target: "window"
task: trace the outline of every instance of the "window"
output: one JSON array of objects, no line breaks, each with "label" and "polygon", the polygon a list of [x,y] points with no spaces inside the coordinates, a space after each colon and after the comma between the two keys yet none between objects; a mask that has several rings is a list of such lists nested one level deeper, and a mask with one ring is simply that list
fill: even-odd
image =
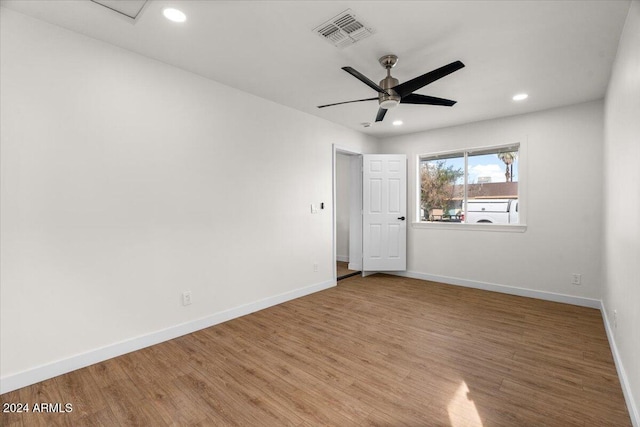
[{"label": "window", "polygon": [[506,146],[462,151],[444,154],[421,156],[419,160],[419,180],[420,184],[419,207],[420,221],[438,223],[501,224],[519,224],[518,175],[520,144],[514,144]]}]

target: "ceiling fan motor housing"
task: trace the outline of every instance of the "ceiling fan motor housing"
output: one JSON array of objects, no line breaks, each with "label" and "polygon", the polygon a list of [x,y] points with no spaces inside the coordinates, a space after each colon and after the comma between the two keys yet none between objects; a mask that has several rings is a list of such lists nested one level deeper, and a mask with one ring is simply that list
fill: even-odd
[{"label": "ceiling fan motor housing", "polygon": [[379,59],[379,63],[387,70],[387,77],[379,82],[380,87],[384,89],[388,94],[383,93],[379,93],[379,107],[385,109],[389,109],[397,106],[401,99],[401,98],[392,88],[397,86],[399,83],[398,79],[391,77],[390,73],[390,69],[394,67],[397,63],[398,59],[396,55],[385,55]]},{"label": "ceiling fan motor housing", "polygon": [[389,109],[395,107],[400,102],[401,98],[392,88],[399,84],[399,80],[389,76],[384,79],[380,81],[380,86],[387,91],[389,95],[383,93],[379,93],[379,106],[384,109]]}]

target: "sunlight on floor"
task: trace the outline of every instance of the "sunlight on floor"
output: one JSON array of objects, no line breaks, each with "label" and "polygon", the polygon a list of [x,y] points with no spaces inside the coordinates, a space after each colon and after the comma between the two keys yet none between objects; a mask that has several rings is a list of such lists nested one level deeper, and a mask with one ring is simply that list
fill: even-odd
[{"label": "sunlight on floor", "polygon": [[468,398],[469,388],[464,380],[449,403],[447,408],[451,425],[453,427],[482,427],[482,422],[473,401]]}]

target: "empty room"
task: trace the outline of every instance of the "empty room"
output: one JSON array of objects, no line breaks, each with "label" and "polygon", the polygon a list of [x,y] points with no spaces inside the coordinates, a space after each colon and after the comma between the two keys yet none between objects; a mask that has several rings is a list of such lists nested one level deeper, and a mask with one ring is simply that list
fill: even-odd
[{"label": "empty room", "polygon": [[217,426],[640,426],[640,0],[435,1],[0,0],[0,426],[190,425]]}]

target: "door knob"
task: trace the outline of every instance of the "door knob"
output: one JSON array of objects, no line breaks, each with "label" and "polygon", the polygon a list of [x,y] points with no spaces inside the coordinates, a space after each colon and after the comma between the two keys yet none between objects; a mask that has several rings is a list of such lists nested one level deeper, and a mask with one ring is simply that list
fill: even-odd
[{"label": "door knob", "polygon": [[401,217],[396,218],[399,220],[400,220],[404,221],[405,219],[405,217],[403,216]]}]

